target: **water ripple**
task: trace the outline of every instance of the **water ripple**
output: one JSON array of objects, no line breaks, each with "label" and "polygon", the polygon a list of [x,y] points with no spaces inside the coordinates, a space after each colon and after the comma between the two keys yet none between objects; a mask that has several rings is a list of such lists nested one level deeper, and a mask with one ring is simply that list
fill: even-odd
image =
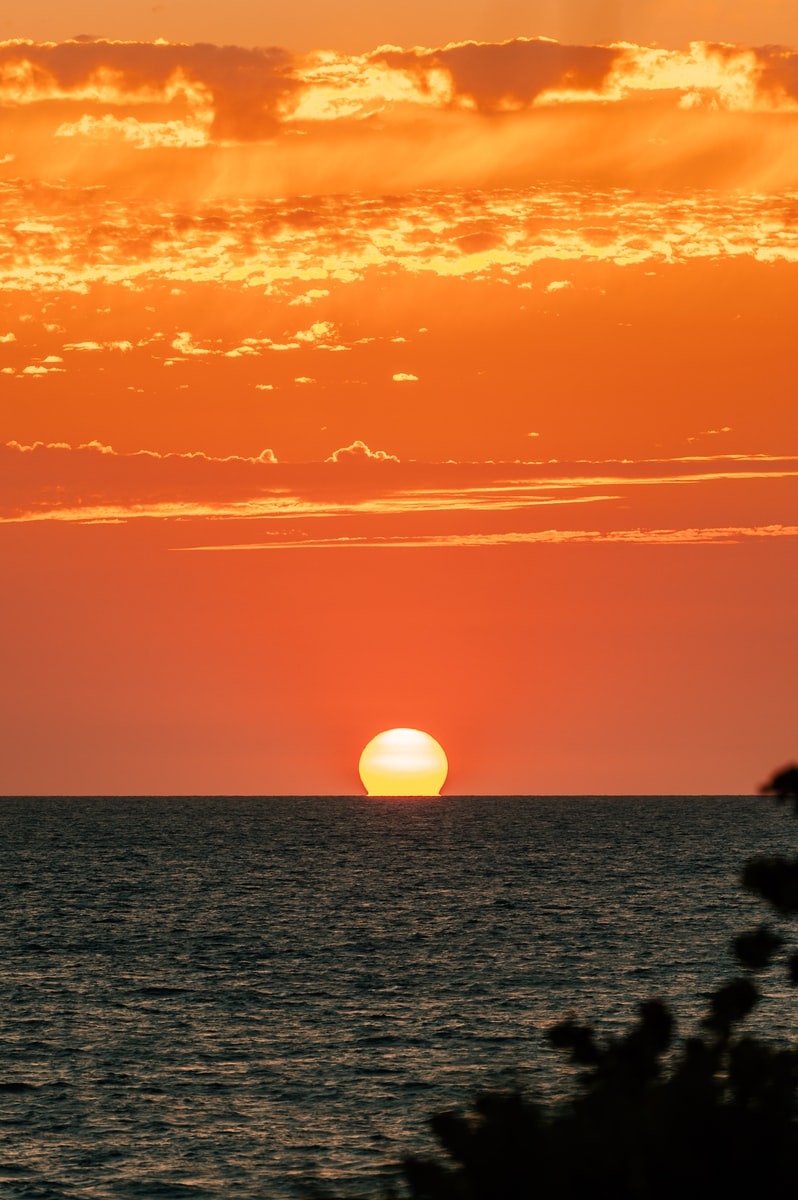
[{"label": "water ripple", "polygon": [[[737,885],[740,864],[751,853],[784,850],[791,826],[757,800],[596,798],[534,799],[489,797],[400,804],[347,798],[4,799],[0,883],[4,897],[0,1089],[0,1141],[14,1148],[0,1163],[2,1194],[18,1200],[294,1197],[309,1176],[358,1188],[382,1176],[408,1147],[424,1145],[427,1113],[464,1102],[476,1089],[519,1082],[550,1094],[561,1088],[565,1070],[543,1043],[544,1030],[569,1010],[600,1018],[603,1032],[618,1030],[633,1016],[636,1000],[656,993],[672,1001],[684,1030],[697,1018],[700,998],[731,971],[728,938],[760,914]],[[786,991],[774,977],[762,1020],[786,1035],[793,1024]]]}]

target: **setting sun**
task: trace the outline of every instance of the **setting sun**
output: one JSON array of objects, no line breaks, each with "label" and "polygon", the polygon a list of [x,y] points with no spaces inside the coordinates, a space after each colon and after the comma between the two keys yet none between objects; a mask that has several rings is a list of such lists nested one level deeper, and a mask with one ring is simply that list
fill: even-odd
[{"label": "setting sun", "polygon": [[412,729],[398,728],[382,732],[372,739],[362,752],[359,764],[360,778],[369,796],[438,796],[448,774],[448,762],[444,751],[437,741],[427,733]]},{"label": "setting sun", "polygon": [[[4,8],[0,46],[0,562],[15,587],[0,589],[0,627],[15,631],[2,659],[0,789],[6,795],[350,795],[360,746],[396,719],[438,730],[457,769],[444,783],[448,794],[638,794],[643,778],[662,793],[740,793],[760,764],[793,752],[779,741],[794,703],[795,554],[798,543],[798,426],[795,413],[795,301],[798,266],[798,3],[526,0],[264,5],[245,0],[106,5],[97,0],[31,0]],[[365,762],[369,791],[437,792],[440,782],[405,766],[377,780]]]}]

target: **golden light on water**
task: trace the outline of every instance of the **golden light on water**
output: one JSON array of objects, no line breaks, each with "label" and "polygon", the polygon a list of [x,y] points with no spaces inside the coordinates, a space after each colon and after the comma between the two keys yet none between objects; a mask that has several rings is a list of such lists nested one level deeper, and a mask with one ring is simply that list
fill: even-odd
[{"label": "golden light on water", "polygon": [[361,755],[359,765],[360,778],[369,796],[438,796],[448,774],[448,761],[444,750],[434,738],[422,731],[405,728],[397,728],[381,732],[368,743]]}]

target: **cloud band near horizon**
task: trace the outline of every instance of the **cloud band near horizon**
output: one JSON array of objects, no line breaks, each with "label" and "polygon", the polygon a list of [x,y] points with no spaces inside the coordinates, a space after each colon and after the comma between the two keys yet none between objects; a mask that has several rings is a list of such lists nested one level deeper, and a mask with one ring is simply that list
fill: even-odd
[{"label": "cloud band near horizon", "polygon": [[[0,166],[6,175],[130,184],[134,171],[136,191],[164,187],[164,162],[170,163],[168,190],[235,194],[268,186],[273,194],[352,188],[381,189],[520,181],[508,167],[507,155],[520,153],[532,173],[557,174],[570,162],[570,175],[596,175],[611,169],[630,179],[656,184],[666,170],[701,181],[776,187],[798,180],[798,156],[785,142],[785,123],[798,119],[798,52],[786,47],[754,47],[698,42],[683,50],[618,43],[608,46],[568,45],[541,38],[518,38],[502,43],[461,42],[433,48],[380,47],[363,56],[324,51],[299,56],[284,49],[83,40],[41,44],[19,40],[0,43],[0,126],[7,151]],[[376,145],[391,145],[391,153],[365,167]]]},{"label": "cloud band near horizon", "polygon": [[[256,521],[269,538],[246,541],[218,530],[216,548],[309,548],[360,546],[453,546],[597,540],[637,542],[731,542],[750,537],[796,537],[798,528],[781,520],[785,496],[798,479],[798,458],[765,456],[696,456],[660,461],[589,463],[399,463],[396,457],[359,441],[332,452],[324,464],[278,464],[268,449],[256,457],[141,452],[120,454],[98,441],[73,447],[64,443],[24,445],[16,441],[0,445],[0,524],[123,522],[148,518],[181,522],[212,519],[217,522]],[[719,526],[712,507],[717,494],[722,491],[728,520]],[[587,528],[578,512],[588,504],[595,524]],[[324,518],[324,535],[319,534],[319,518]]]}]

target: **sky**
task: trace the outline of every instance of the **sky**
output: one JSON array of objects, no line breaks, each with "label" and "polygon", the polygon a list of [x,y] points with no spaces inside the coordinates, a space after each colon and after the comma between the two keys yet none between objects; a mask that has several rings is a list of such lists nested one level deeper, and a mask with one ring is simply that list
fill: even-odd
[{"label": "sky", "polygon": [[34,0],[4,20],[0,56],[0,546],[1,561],[0,790],[5,794],[359,794],[358,754],[379,730],[404,725],[435,735],[451,761],[444,794],[746,794],[797,753],[795,591],[798,538],[798,420],[794,396],[794,317],[798,286],[798,17],[793,3],[644,2],[320,4],[299,0],[276,15],[261,3],[64,4]]}]

